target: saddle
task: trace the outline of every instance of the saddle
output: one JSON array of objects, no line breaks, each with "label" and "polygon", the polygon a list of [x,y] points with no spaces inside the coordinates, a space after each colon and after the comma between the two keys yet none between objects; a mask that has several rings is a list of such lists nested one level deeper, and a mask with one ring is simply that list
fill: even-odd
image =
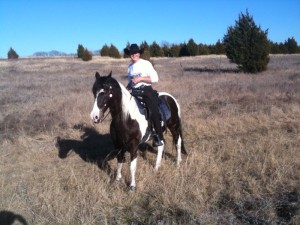
[{"label": "saddle", "polygon": [[[142,95],[142,91],[140,90],[133,90],[132,93],[131,93],[135,100],[138,106],[139,110],[141,114],[145,115],[146,120],[150,123],[149,120],[149,110],[145,103],[143,102]],[[165,101],[159,96],[158,95],[159,101],[159,109],[161,121],[162,122],[165,124],[167,120],[171,117],[171,113]]]}]

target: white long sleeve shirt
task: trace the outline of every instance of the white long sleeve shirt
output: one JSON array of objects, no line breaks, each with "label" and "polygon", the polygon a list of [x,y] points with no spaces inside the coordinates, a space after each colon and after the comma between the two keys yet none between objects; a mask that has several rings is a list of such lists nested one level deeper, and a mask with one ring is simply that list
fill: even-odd
[{"label": "white long sleeve shirt", "polygon": [[150,62],[141,58],[137,62],[133,63],[131,63],[128,67],[128,83],[131,83],[131,87],[133,88],[137,88],[144,85],[146,86],[150,86],[151,84],[143,82],[138,82],[140,83],[135,84],[132,82],[131,81],[132,78],[136,76],[141,76],[143,77],[150,76],[152,84],[153,83],[155,83],[159,81],[158,75],[153,66]]}]

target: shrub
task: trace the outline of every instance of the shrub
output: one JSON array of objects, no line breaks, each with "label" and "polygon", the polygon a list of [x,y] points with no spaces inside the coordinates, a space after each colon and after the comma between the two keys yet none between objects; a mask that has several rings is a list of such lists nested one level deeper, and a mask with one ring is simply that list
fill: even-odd
[{"label": "shrub", "polygon": [[18,59],[19,56],[14,49],[10,48],[10,49],[7,54],[8,59]]},{"label": "shrub", "polygon": [[247,9],[246,14],[241,13],[239,16],[239,20],[236,23],[234,27],[230,26],[227,33],[224,37],[224,41],[226,54],[229,59],[233,62],[237,64],[239,68],[245,72],[255,73],[266,70],[269,59],[269,53],[270,49],[269,42],[267,37],[268,31],[262,31],[261,28],[256,25],[252,16],[250,16]]},{"label": "shrub", "polygon": [[92,55],[86,48],[83,53],[82,59],[83,61],[87,61],[92,60]]}]

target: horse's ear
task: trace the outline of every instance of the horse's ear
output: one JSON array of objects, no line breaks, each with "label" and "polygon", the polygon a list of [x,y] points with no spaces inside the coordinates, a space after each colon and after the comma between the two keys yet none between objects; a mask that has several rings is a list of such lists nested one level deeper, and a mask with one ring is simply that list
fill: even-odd
[{"label": "horse's ear", "polygon": [[112,75],[112,71],[111,70],[108,76],[109,77],[113,76]]},{"label": "horse's ear", "polygon": [[100,78],[100,74],[97,72],[96,71],[95,78],[98,79]]}]

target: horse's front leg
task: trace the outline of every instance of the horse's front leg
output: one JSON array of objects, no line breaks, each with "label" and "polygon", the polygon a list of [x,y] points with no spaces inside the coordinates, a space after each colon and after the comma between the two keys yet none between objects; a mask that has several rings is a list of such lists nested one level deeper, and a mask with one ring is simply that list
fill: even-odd
[{"label": "horse's front leg", "polygon": [[135,159],[131,159],[130,168],[131,178],[130,189],[131,191],[135,191],[136,189],[136,183],[135,178],[137,163],[137,157],[133,158]]},{"label": "horse's front leg", "polygon": [[136,189],[136,178],[135,178],[137,166],[137,158],[138,144],[139,144],[138,140],[136,140],[132,142],[129,147],[130,151],[131,160],[130,165],[131,180],[130,185],[130,191],[135,191]]},{"label": "horse's front leg", "polygon": [[122,177],[122,170],[123,164],[125,161],[125,152],[122,150],[121,150],[118,155],[117,158],[117,172],[116,181],[120,181]]},{"label": "horse's front leg", "polygon": [[158,146],[157,149],[158,153],[157,151],[157,157],[156,161],[155,170],[158,171],[158,170],[161,165],[162,156],[164,148],[164,145],[160,146]]}]

